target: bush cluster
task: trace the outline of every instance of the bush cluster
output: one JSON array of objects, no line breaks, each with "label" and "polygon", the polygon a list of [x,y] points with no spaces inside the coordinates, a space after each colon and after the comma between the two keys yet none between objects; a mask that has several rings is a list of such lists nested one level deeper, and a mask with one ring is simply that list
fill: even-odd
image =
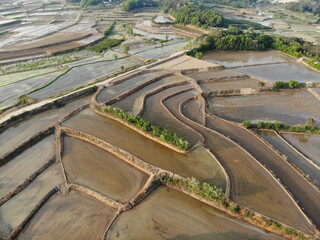
[{"label": "bush cluster", "polygon": [[99,42],[97,45],[93,46],[88,46],[87,49],[91,51],[96,51],[94,52],[100,53],[104,50],[111,48],[118,45],[124,41],[125,40],[119,39],[106,39],[104,40]]},{"label": "bush cluster", "polygon": [[287,88],[293,89],[297,89],[304,86],[302,85],[304,84],[300,84],[299,82],[292,80],[288,81],[290,82],[276,81],[275,83],[275,87],[279,89],[289,89]]},{"label": "bush cluster", "polygon": [[143,131],[151,133],[153,136],[157,137],[162,141],[173,145],[179,148],[180,149],[187,150],[191,147],[190,146],[189,142],[170,130],[162,128],[163,127],[155,126],[151,125],[150,123],[139,116],[137,116],[125,112],[121,109],[110,105],[103,108],[102,111],[111,114],[117,118],[121,119],[130,124],[135,126]]}]

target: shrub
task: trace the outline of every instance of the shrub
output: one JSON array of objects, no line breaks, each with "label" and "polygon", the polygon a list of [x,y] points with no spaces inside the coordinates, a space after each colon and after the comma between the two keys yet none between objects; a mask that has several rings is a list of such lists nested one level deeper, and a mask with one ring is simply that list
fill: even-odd
[{"label": "shrub", "polygon": [[252,124],[249,120],[245,120],[247,121],[242,122],[242,125],[246,127],[246,128],[250,128],[252,125]]},{"label": "shrub", "polygon": [[236,204],[231,204],[230,207],[231,211],[236,212],[234,213],[238,213],[240,211],[239,206],[235,205]]},{"label": "shrub", "polygon": [[265,86],[265,83],[261,81],[259,81],[258,84],[259,87],[261,87]]},{"label": "shrub", "polygon": [[125,40],[119,39],[106,39],[96,44],[98,45],[92,46],[88,46],[87,49],[91,51],[96,51],[94,52],[100,53],[104,50],[111,48],[118,45],[124,41]]}]

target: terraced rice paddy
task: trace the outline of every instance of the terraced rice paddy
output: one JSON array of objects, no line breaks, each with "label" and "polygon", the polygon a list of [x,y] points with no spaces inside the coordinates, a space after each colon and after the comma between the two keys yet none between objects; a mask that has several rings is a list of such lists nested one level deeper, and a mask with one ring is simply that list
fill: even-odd
[{"label": "terraced rice paddy", "polygon": [[112,220],[117,210],[107,206],[93,198],[77,191],[71,191],[65,196],[61,196],[57,194],[51,197],[41,209],[37,213],[32,220],[21,233],[18,239],[28,239],[32,238],[47,239],[59,238],[60,239],[101,239],[104,233],[105,229]]},{"label": "terraced rice paddy", "polygon": [[107,235],[106,239],[143,239],[147,236],[151,239],[241,239],[283,239],[280,237],[267,233],[238,220],[230,218],[223,213],[215,209],[197,201],[179,192],[162,187],[154,192],[141,204],[131,211],[120,215],[112,225]]},{"label": "terraced rice paddy", "polygon": [[205,71],[188,73],[185,75],[196,80],[212,79],[227,78],[225,79],[231,78],[237,76],[243,75],[242,73],[238,72],[235,70],[219,70],[215,71]]},{"label": "terraced rice paddy", "polygon": [[[234,89],[249,88],[257,89],[262,88],[258,85],[260,81],[256,79],[251,78],[247,78],[245,79],[234,79],[222,81],[209,81],[199,84],[203,91],[207,91],[226,90]],[[268,83],[263,86],[265,87],[273,87]]]},{"label": "terraced rice paddy", "polygon": [[148,176],[144,173],[127,164],[122,160],[107,152],[95,146],[80,140],[67,137],[64,140],[64,147],[63,162],[68,180],[71,182],[85,186],[117,201],[124,203],[129,201],[143,186],[146,183]]},{"label": "terraced rice paddy", "polygon": [[19,155],[5,164],[1,166],[0,171],[0,199],[14,190],[21,184],[30,176],[40,168],[46,163],[54,156],[54,147],[53,136],[49,136],[44,139],[40,142],[29,148]]},{"label": "terraced rice paddy", "polygon": [[[169,99],[165,102],[165,106],[180,120],[184,122],[202,134],[203,134],[206,140],[206,145],[216,157],[226,170],[230,178],[231,191],[230,198],[243,205],[256,210],[265,215],[286,223],[309,232],[310,228],[309,223],[305,221],[303,216],[292,200],[288,198],[287,194],[284,190],[276,181],[254,158],[233,142],[215,132],[210,130],[187,119],[180,114],[179,109],[179,103],[183,102],[193,96],[190,92],[186,92]],[[211,119],[207,117],[207,122]]]},{"label": "terraced rice paddy", "polygon": [[281,134],[285,139],[302,153],[313,161],[319,166],[320,166],[320,136],[314,135],[303,134],[287,133],[281,133]]},{"label": "terraced rice paddy", "polygon": [[147,84],[150,81],[158,77],[164,76],[170,73],[166,71],[157,71],[159,72],[154,72],[148,73],[131,78],[123,82],[118,83],[120,84],[115,83],[116,85],[109,87],[105,88],[99,93],[97,97],[97,101],[100,103],[105,102],[125,92],[130,90],[132,88],[143,84]]},{"label": "terraced rice paddy", "polygon": [[145,98],[147,95],[152,93],[166,86],[169,86],[176,83],[185,81],[185,79],[177,76],[170,76],[150,84],[140,90],[117,102],[113,104],[113,106],[118,107],[122,109],[126,112],[136,115],[138,115],[144,106]]},{"label": "terraced rice paddy", "polygon": [[55,108],[35,115],[27,119],[20,123],[15,124],[3,131],[0,135],[0,156],[6,153],[11,149],[15,147],[22,142],[35,134],[41,130],[47,127],[58,120],[58,119],[67,114],[78,107],[88,103],[91,96],[88,96],[71,102],[60,108]]},{"label": "terraced rice paddy", "polygon": [[300,154],[292,148],[289,144],[284,141],[272,131],[261,130],[257,130],[257,134],[271,144],[273,147],[286,156],[288,161],[301,170],[308,176],[313,184],[319,188],[320,188],[320,167],[318,168],[314,165],[311,163]]},{"label": "terraced rice paddy", "polygon": [[183,176],[195,177],[225,189],[226,184],[226,180],[222,170],[211,154],[204,149],[199,147],[186,154],[182,154],[170,149],[147,138],[115,121],[98,115],[89,109],[85,109],[70,119],[63,123],[64,126],[90,134],[121,148],[131,153],[145,161],[161,168],[175,172]]},{"label": "terraced rice paddy", "polygon": [[29,96],[39,99],[45,99],[51,96],[56,95],[67,90],[69,90],[88,83],[98,78],[106,76],[112,73],[121,71],[121,66],[124,66],[124,68],[132,67],[143,63],[142,61],[137,59],[133,57],[126,58],[112,61],[100,62],[76,67],[72,69],[64,75],[59,78],[51,84],[46,87],[31,94]]},{"label": "terraced rice paddy", "polygon": [[289,90],[291,91],[272,92],[259,94],[259,95],[227,97],[218,97],[209,99],[209,108],[212,113],[222,118],[241,123],[242,121],[249,120],[255,122],[260,120],[267,121],[279,121],[288,124],[304,124],[309,117],[314,118],[319,126],[320,122],[320,102],[312,95],[308,91],[302,90]]},{"label": "terraced rice paddy", "polygon": [[196,122],[200,124],[204,124],[204,109],[205,107],[203,102],[196,100],[194,100],[187,103],[183,106],[183,110],[182,110],[184,115],[191,120]]},{"label": "terraced rice paddy", "polygon": [[212,61],[228,68],[233,67],[239,67],[243,66],[261,64],[278,63],[290,61],[294,61],[294,58],[277,51],[257,52],[230,52],[212,52],[204,54],[204,59],[208,61]]}]

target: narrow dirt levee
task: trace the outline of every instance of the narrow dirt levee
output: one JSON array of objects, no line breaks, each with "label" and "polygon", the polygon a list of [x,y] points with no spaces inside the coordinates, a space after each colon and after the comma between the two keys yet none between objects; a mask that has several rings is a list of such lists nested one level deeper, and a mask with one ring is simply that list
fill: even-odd
[{"label": "narrow dirt levee", "polygon": [[319,229],[320,227],[320,192],[317,190],[291,166],[274,151],[257,137],[241,127],[220,119],[212,117],[208,117],[208,127],[229,136],[237,142],[240,142],[243,147],[248,151],[259,161],[269,169],[274,172],[284,185],[288,187],[289,191],[293,194],[294,198],[298,200],[300,206],[304,208],[305,213],[309,216]]},{"label": "narrow dirt levee", "polygon": [[280,185],[254,158],[236,144],[223,136],[201,125],[191,121],[181,114],[180,108],[182,103],[194,96],[186,92],[164,102],[165,106],[179,119],[204,135],[206,140],[205,144],[213,153],[221,163],[229,175],[231,188],[230,199],[242,205],[267,216],[278,221],[308,233],[312,233],[313,229],[311,224],[307,220],[303,214],[294,202]]},{"label": "narrow dirt levee", "polygon": [[19,235],[18,239],[95,239],[101,239],[106,228],[116,213],[117,209],[111,208],[89,196],[83,193],[74,190],[63,196],[57,194],[51,197],[32,219]]}]

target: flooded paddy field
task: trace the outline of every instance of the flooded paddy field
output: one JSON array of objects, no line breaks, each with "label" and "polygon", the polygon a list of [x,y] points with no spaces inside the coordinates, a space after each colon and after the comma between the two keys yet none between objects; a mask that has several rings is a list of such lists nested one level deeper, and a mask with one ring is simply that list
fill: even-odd
[{"label": "flooded paddy field", "polygon": [[301,63],[287,63],[271,65],[259,66],[253,66],[249,67],[237,68],[236,70],[243,73],[256,78],[271,82],[282,81],[289,82],[287,81],[293,80],[304,83],[307,82],[320,82],[320,73],[315,71]]},{"label": "flooded paddy field", "polygon": [[[201,141],[201,135],[188,127],[187,127],[170,115],[170,113],[163,107],[162,100],[167,97],[180,91],[186,90],[192,88],[192,85],[182,85],[184,86],[179,86],[167,89],[148,98],[145,104],[145,108],[143,113],[142,118],[148,120],[152,125],[161,126],[174,132],[181,136],[189,142],[192,146]],[[194,89],[191,94],[197,95],[197,93]]]},{"label": "flooded paddy field", "polygon": [[264,139],[272,145],[273,147],[286,156],[288,161],[293,164],[301,170],[307,175],[308,175],[312,183],[319,188],[320,188],[320,173],[319,169],[318,169],[307,160],[304,158],[297,152],[272,131],[262,130],[257,130],[256,132],[260,137]]},{"label": "flooded paddy field", "polygon": [[216,71],[212,71],[196,72],[188,73],[185,75],[196,80],[206,79],[219,78],[231,78],[237,76],[242,75],[244,74],[235,70],[218,70]]},{"label": "flooded paddy field", "polygon": [[[259,80],[252,78],[247,78],[245,79],[236,79],[221,81],[210,81],[204,82],[198,85],[202,88],[203,91],[228,90],[233,89],[250,88],[257,89],[261,88],[259,85]],[[267,83],[265,83],[264,87],[272,87],[272,85]]]},{"label": "flooded paddy field", "polygon": [[73,101],[59,108],[54,108],[40,113],[32,116],[21,122],[19,122],[8,128],[1,133],[0,134],[0,156],[8,152],[22,142],[28,138],[32,136],[41,130],[47,127],[51,124],[55,122],[60,118],[75,109],[85,104],[89,103],[92,96],[88,96]]},{"label": "flooded paddy field", "polygon": [[55,163],[42,173],[28,185],[25,189],[8,201],[1,206],[0,207],[0,237],[6,239],[6,238],[14,228],[18,227],[18,226],[28,215],[35,207],[42,198],[50,191],[56,186],[60,184],[64,181],[62,174],[61,167],[59,164]]},{"label": "flooded paddy field", "polygon": [[163,75],[170,73],[166,71],[157,71],[159,72],[154,72],[148,73],[141,75],[128,79],[125,81],[115,85],[110,87],[105,88],[98,94],[97,99],[98,102],[101,103],[105,102],[117,96],[122,93],[131,89],[132,88],[143,84],[146,83],[154,78],[159,77]]},{"label": "flooded paddy field", "polygon": [[320,166],[320,136],[308,134],[285,133],[281,133],[282,136],[291,144],[302,153],[309,158],[319,166]]},{"label": "flooded paddy field", "polygon": [[71,182],[76,183],[89,188],[122,203],[128,202],[145,184],[149,176],[106,151],[105,151],[98,147],[84,141],[68,137],[64,137],[64,142],[63,164],[66,172],[67,179]]},{"label": "flooded paddy field", "polygon": [[[308,232],[312,229],[311,225],[305,218],[293,201],[285,191],[269,173],[249,154],[233,142],[217,133],[208,129],[212,127],[210,123],[211,118],[207,116],[208,128],[197,124],[186,118],[179,113],[179,103],[193,96],[187,92],[166,100],[166,107],[181,121],[185,123],[204,135],[206,140],[205,144],[216,157],[226,170],[230,178],[231,191],[230,194],[230,199],[240,204],[286,224]],[[317,207],[314,212],[318,212]]]},{"label": "flooded paddy field", "polygon": [[219,239],[223,240],[230,239],[282,239],[281,237],[268,233],[239,220],[234,219],[215,209],[188,196],[174,190],[170,190],[165,187],[161,187],[154,192],[140,204],[130,211],[121,214],[112,225],[107,234],[106,239],[198,239]]},{"label": "flooded paddy field", "polygon": [[120,108],[126,112],[136,115],[138,115],[142,108],[144,104],[144,100],[146,95],[151,93],[156,90],[164,86],[180,82],[185,81],[185,79],[181,77],[177,76],[173,76],[167,77],[160,80],[154,83],[150,84],[138,91],[119,101],[113,104],[113,106]]},{"label": "flooded paddy field", "polygon": [[18,239],[101,239],[107,226],[112,220],[116,212],[116,210],[83,193],[73,190],[65,196],[55,194],[45,203],[19,235]]},{"label": "flooded paddy field", "polygon": [[149,139],[113,120],[98,115],[89,109],[85,109],[70,119],[63,123],[64,126],[88,133],[119,147],[131,153],[145,161],[161,168],[172,171],[186,177],[191,177],[193,176],[201,180],[205,180],[209,183],[225,189],[226,185],[226,180],[223,172],[219,165],[212,156],[204,149],[199,147],[186,154],[181,154]]},{"label": "flooded paddy field", "polygon": [[0,167],[0,199],[14,190],[36,171],[40,168],[54,156],[54,147],[53,136],[51,135],[29,148],[20,154],[16,157]]},{"label": "flooded paddy field", "polygon": [[[131,46],[131,50],[128,52],[131,54],[136,54],[144,52],[150,50],[155,50],[155,48],[159,48],[162,47],[162,43],[160,43],[158,44],[149,45],[145,46],[144,44],[138,44]],[[186,40],[184,39],[177,38],[175,39],[169,40],[169,41],[163,44],[164,47],[169,46],[175,44],[186,42]]]},{"label": "flooded paddy field", "polygon": [[51,73],[36,77],[34,77],[16,82],[10,84],[2,87],[0,87],[0,109],[3,109],[14,105],[17,100],[19,96],[24,95],[31,91],[44,85],[51,81],[58,76],[63,73],[63,71],[59,71],[57,72]]},{"label": "flooded paddy field", "polygon": [[60,93],[90,82],[91,81],[97,78],[106,76],[112,73],[117,72],[121,70],[120,66],[124,66],[126,68],[132,67],[143,63],[142,61],[137,59],[133,57],[129,57],[121,59],[112,61],[101,62],[80,66],[76,67],[72,69],[67,73],[59,78],[51,84],[44,88],[29,95],[30,96],[41,100]]},{"label": "flooded paddy field", "polygon": [[201,124],[204,124],[204,120],[205,106],[201,101],[197,100],[193,100],[184,105],[182,110],[184,115],[191,120]]},{"label": "flooded paddy field", "polygon": [[290,61],[294,61],[295,59],[282,53],[278,51],[273,51],[253,52],[239,51],[235,52],[231,52],[225,51],[227,52],[211,52],[204,54],[203,58],[208,61],[212,61],[216,63],[224,66],[228,68],[233,67],[237,67],[249,65],[264,64],[274,63],[278,63]]},{"label": "flooded paddy field", "polygon": [[320,102],[311,94],[307,91],[303,90],[287,90],[289,91],[271,92],[255,95],[228,97],[219,97],[211,98],[208,100],[211,113],[225,119],[241,123],[242,121],[249,120],[255,122],[260,120],[265,121],[279,121],[288,124],[304,124],[307,118],[311,117],[316,120],[316,125],[320,126]]},{"label": "flooded paddy field", "polygon": [[[162,58],[168,56],[173,53],[184,49],[189,43],[189,41],[185,41],[183,42],[177,43],[166,46],[161,47],[152,49],[142,52],[136,54],[137,56],[148,59],[157,59]],[[165,35],[164,36],[165,38]]]}]

